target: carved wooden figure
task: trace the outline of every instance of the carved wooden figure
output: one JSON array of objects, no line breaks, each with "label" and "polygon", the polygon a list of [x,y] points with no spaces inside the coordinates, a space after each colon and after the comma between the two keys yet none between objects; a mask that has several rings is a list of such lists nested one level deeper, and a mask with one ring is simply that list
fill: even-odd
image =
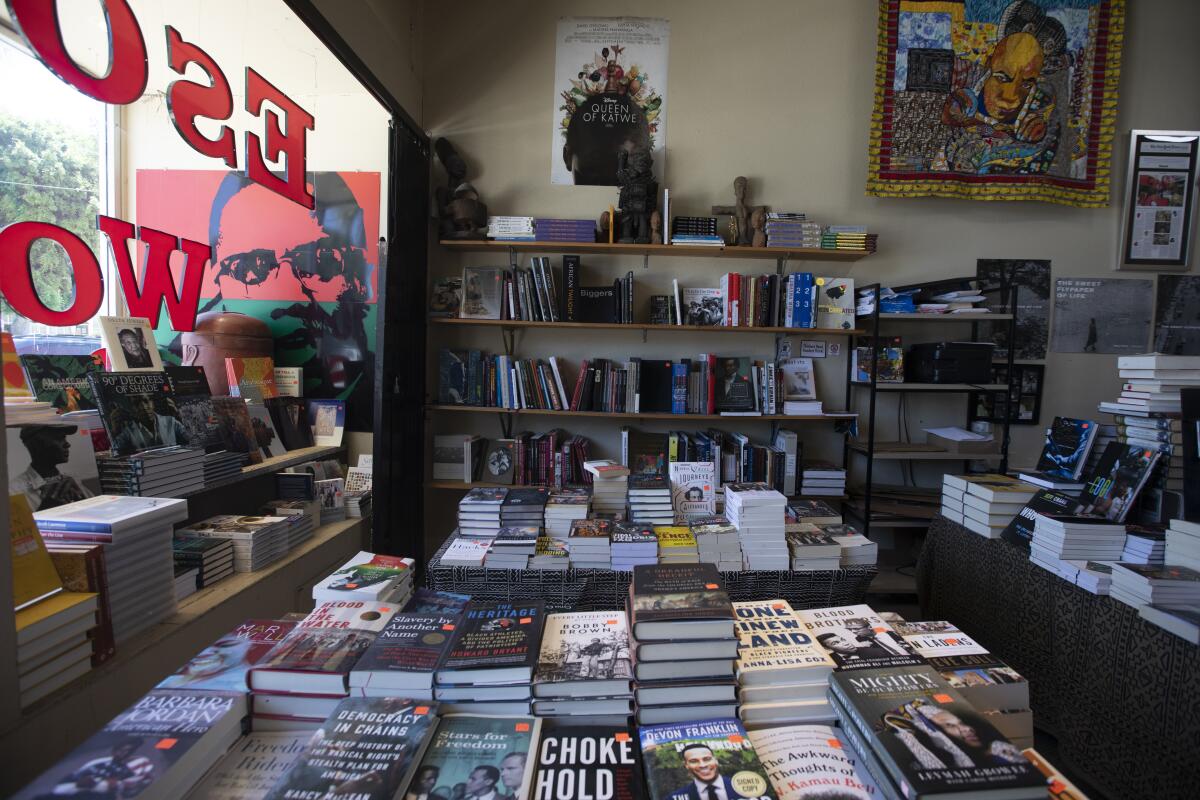
[{"label": "carved wooden figure", "polygon": [[733,244],[744,246],[751,246],[753,241],[753,234],[750,216],[756,210],[761,209],[765,214],[767,206],[747,206],[746,201],[748,182],[744,176],[738,176],[734,182],[735,202],[734,206],[712,206],[711,213],[715,215],[728,215],[732,216],[736,234]]}]

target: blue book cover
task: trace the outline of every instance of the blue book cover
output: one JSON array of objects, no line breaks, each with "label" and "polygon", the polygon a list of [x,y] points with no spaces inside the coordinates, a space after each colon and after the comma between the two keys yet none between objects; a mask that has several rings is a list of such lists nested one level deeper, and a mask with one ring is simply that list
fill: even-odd
[{"label": "blue book cover", "polygon": [[800,316],[798,327],[805,328],[809,328],[813,327],[813,313],[814,309],[813,298],[813,275],[810,273],[801,273],[800,276]]},{"label": "blue book cover", "polygon": [[687,406],[688,363],[684,362],[677,362],[672,364],[672,406],[671,413],[676,414],[687,414]]},{"label": "blue book cover", "polygon": [[1060,417],[1056,417],[1047,432],[1044,446],[1036,466],[1037,471],[1047,476],[1051,476],[1070,481],[1078,479],[1088,458],[1098,427],[1095,421]]}]

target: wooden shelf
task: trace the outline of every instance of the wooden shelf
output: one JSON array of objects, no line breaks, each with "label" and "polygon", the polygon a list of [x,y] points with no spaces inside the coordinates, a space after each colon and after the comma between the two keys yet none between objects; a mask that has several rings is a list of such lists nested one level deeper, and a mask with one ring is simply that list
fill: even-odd
[{"label": "wooden shelf", "polygon": [[257,464],[252,464],[243,468],[240,475],[236,475],[228,479],[179,496],[185,498],[194,497],[212,491],[229,487],[242,481],[275,473],[307,461],[338,455],[345,450],[345,445],[337,446],[315,446],[288,451],[280,455],[267,458]]},{"label": "wooden shelf", "polygon": [[[528,486],[530,485],[506,484],[478,481],[468,482],[448,480],[434,480],[424,483],[426,489],[435,490],[442,490],[467,491],[473,488],[555,488],[539,485]],[[849,495],[794,495],[787,498],[789,502],[800,500],[811,500],[844,501],[849,499]]]},{"label": "wooden shelf", "polygon": [[426,410],[433,412],[457,412],[523,415],[639,419],[730,421],[746,420],[753,421],[820,421],[850,419],[857,418],[857,414],[836,412],[819,415],[755,415],[751,416],[739,415],[735,416],[695,414],[677,414],[657,412],[635,413],[533,409],[511,409],[507,408],[458,405],[427,405]]},{"label": "wooden shelf", "polygon": [[760,333],[794,335],[864,335],[865,329],[828,329],[763,326],[754,327],[710,326],[689,326],[641,323],[597,323],[557,321],[551,322],[512,320],[471,319],[432,317],[429,322],[436,325],[497,327],[505,329],[556,329],[654,331],[701,333]]},{"label": "wooden shelf", "polygon": [[[908,321],[972,322],[979,321],[990,321],[1011,320],[1014,316],[1010,313],[994,313],[990,312],[982,313],[949,314],[907,312],[909,313],[879,313],[880,322],[885,320]],[[870,319],[871,315],[859,315],[858,319],[863,320]]]},{"label": "wooden shelf", "polygon": [[[960,461],[983,460],[999,460],[1001,456],[1000,452],[988,453],[955,453],[939,449],[932,445],[907,443],[898,448],[894,442],[876,443],[872,456],[878,460],[951,460]],[[848,445],[851,451],[868,454],[867,443],[852,442]]]},{"label": "wooden shelf", "polygon": [[[1005,391],[1009,388],[1007,384],[1003,384],[929,383],[904,382],[900,383],[884,382],[877,385],[875,390],[897,392],[901,391],[918,392],[939,392]],[[871,383],[867,382],[852,381],[851,386],[870,387]]]},{"label": "wooden shelf", "polygon": [[520,252],[548,252],[627,256],[683,256],[696,258],[777,259],[849,262],[857,261],[871,254],[868,250],[838,250],[818,248],[798,248],[794,249],[736,246],[717,246],[560,242],[519,242],[472,240],[443,240],[439,243],[449,251],[506,253],[510,250]]}]

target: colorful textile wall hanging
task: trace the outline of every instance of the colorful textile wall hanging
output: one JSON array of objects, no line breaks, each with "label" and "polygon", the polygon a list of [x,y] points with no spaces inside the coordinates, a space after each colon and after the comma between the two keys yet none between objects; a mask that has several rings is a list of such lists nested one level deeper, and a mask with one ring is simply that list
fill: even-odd
[{"label": "colorful textile wall hanging", "polygon": [[1110,155],[1117,109],[1117,94],[1124,21],[1124,0],[881,0],[875,94],[870,143],[867,194],[888,197],[934,196],[989,200],[1038,200],[1083,207],[1109,205]]}]

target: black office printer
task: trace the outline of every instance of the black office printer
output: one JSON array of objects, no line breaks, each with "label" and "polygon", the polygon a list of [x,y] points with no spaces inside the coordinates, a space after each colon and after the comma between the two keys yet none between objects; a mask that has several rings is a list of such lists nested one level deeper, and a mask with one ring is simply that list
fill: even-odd
[{"label": "black office printer", "polygon": [[906,381],[922,383],[955,383],[984,384],[991,383],[991,369],[995,345],[991,343],[965,342],[916,343],[912,345],[905,360]]}]

